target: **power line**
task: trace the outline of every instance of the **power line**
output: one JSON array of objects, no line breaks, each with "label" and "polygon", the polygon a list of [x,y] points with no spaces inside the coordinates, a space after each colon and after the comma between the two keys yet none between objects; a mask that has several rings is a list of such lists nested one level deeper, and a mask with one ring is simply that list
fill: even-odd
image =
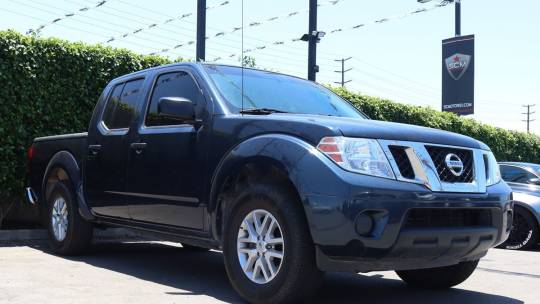
[{"label": "power line", "polygon": [[[60,23],[55,25],[71,30],[74,30],[79,32],[88,34],[103,38],[103,37],[107,37],[107,36],[83,29],[65,25]],[[22,16],[39,21],[45,21],[45,20],[34,16],[16,11],[11,10],[4,7],[0,7],[0,11],[3,11],[11,13],[18,16]],[[139,47],[146,48],[151,48],[147,45],[145,45],[134,42],[125,42],[129,44]]]},{"label": "power line", "polygon": [[[209,39],[221,37],[226,36],[231,34],[240,33],[244,28],[258,27],[268,23],[283,19],[292,17],[308,11],[309,10],[300,10],[291,12],[281,15],[270,17],[260,21],[254,21],[250,22],[245,26],[237,26],[225,31],[222,30],[215,33],[214,35],[206,37],[207,41]],[[166,53],[171,51],[182,47],[187,44],[197,43],[193,40],[182,43],[180,43],[170,47],[150,53],[150,55],[154,55]],[[318,5],[319,6],[334,5],[345,0],[330,0],[325,2]],[[252,49],[241,50],[245,53],[250,52],[256,49],[264,49],[268,46],[259,46]],[[119,39],[114,37],[106,41],[109,42],[113,41]],[[238,54],[230,54],[229,57],[234,57],[242,55]],[[214,58],[211,62],[217,61],[222,58]],[[291,41],[299,41],[300,39],[295,38]],[[156,25],[152,24],[154,28]]]},{"label": "power line", "polygon": [[372,25],[386,23],[390,21],[401,19],[422,13],[424,13],[443,7],[447,6],[453,2],[444,0],[437,4],[433,5],[432,7],[426,8],[420,8],[413,11],[408,12],[398,15],[391,16],[377,19],[370,22],[356,24],[348,27],[337,28],[330,31],[329,33],[332,34],[336,33],[350,30],[354,30],[365,27],[369,25]]},{"label": "power line", "polygon": [[531,119],[531,115],[537,113],[534,111],[531,112],[531,108],[532,108],[536,105],[534,104],[526,104],[528,105],[524,105],[521,107],[527,108],[527,113],[521,113],[527,116],[526,120],[522,120],[522,121],[527,123],[527,133],[530,133],[530,123],[534,121],[535,121],[535,119]]},{"label": "power line", "polygon": [[341,70],[335,71],[336,73],[340,73],[341,75],[341,81],[339,82],[335,82],[333,83],[340,84],[342,88],[343,86],[344,88],[345,84],[350,82],[353,80],[345,80],[345,73],[346,73],[352,70],[352,68],[346,69],[345,68],[345,62],[353,58],[351,57],[347,57],[349,58],[344,58],[335,60],[333,61],[340,62],[341,64]]},{"label": "power line", "polygon": [[109,0],[103,0],[101,1],[96,3],[95,5],[91,6],[86,6],[65,14],[39,26],[35,29],[30,29],[25,33],[28,34],[34,34],[39,35],[42,30],[46,27],[59,22],[65,19],[67,19],[86,12],[92,9],[94,9],[103,6]]},{"label": "power line", "polygon": [[[379,24],[387,22],[396,19],[401,19],[406,17],[415,15],[421,13],[428,12],[435,9],[447,6],[450,3],[446,1],[442,1],[441,3],[435,5],[430,8],[426,8],[418,9],[414,11],[408,12],[404,14],[396,16],[378,19],[371,22],[358,24],[350,27],[343,28],[339,28],[331,31],[329,34],[333,34],[339,32],[350,30],[354,30],[362,28],[370,24]],[[283,40],[272,41],[269,45],[260,45],[254,48],[243,50],[244,53],[248,53],[267,48],[270,44],[273,45],[283,45],[295,42],[301,41],[300,37]],[[171,49],[163,49],[162,51],[168,52]],[[238,54],[232,54],[229,56],[238,56]],[[156,53],[161,53],[160,51]],[[213,59],[209,61],[214,61]]]},{"label": "power line", "polygon": [[422,83],[404,76],[396,73],[392,71],[382,68],[371,63],[364,61],[361,60],[357,58],[353,58],[352,60],[362,64],[365,65],[369,66],[378,70],[385,73],[404,80],[410,82],[410,83],[418,85],[422,87],[433,91],[439,93],[441,92],[441,90],[430,86],[424,83]]},{"label": "power line", "polygon": [[[91,20],[95,20],[97,23],[85,21],[83,20],[73,19],[72,18],[70,22],[85,24],[91,26],[92,28],[103,29],[108,31],[112,31],[118,33],[122,33],[122,31],[115,30],[114,28],[121,27],[126,28],[125,26],[119,25],[112,22],[108,21],[110,19],[103,19],[92,17],[87,15],[83,15],[78,17],[86,18]],[[27,3],[18,3],[17,0],[9,0],[15,3],[22,5],[26,8],[32,8],[41,11],[47,12],[53,14],[58,13],[47,9],[48,7],[57,9],[61,11],[66,11],[65,9],[53,6],[47,3],[43,3],[35,1],[31,4],[37,5],[44,6],[44,8],[34,6]],[[135,38],[156,44],[160,45],[170,43],[168,42],[173,41],[170,37],[162,35],[155,34],[150,38],[146,37],[141,37],[137,36]],[[145,49],[152,49],[152,46],[144,45],[136,42],[124,41],[124,43],[136,45]],[[117,17],[119,17],[114,19],[126,19],[121,16],[107,12],[104,13]],[[160,37],[166,38],[166,42],[156,40],[151,38],[161,38]],[[108,35],[102,35],[97,33],[93,33],[94,35],[102,37],[108,37]],[[69,28],[69,26],[65,24],[56,24],[58,25]],[[114,27],[108,27],[104,24],[110,24]],[[74,27],[71,29],[80,30]],[[109,6],[108,9],[112,9]],[[185,57],[184,55],[181,56]]]},{"label": "power line", "polygon": [[[103,43],[108,43],[125,38],[131,36],[136,35],[144,31],[149,30],[161,25],[165,25],[170,23],[174,21],[181,20],[189,17],[193,15],[193,12],[189,12],[176,17],[172,17],[165,20],[160,23],[155,22],[133,30],[129,32],[122,33],[121,35],[111,37]],[[208,7],[205,9],[209,10],[227,5],[231,2],[229,1],[224,1],[222,2]]]}]

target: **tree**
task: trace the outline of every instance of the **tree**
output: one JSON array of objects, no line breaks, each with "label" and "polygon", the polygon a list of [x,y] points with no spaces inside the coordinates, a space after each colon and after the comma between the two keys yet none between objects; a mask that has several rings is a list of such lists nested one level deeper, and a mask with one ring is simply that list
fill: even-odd
[{"label": "tree", "polygon": [[242,59],[240,57],[239,59],[244,67],[249,67],[253,68],[256,67],[256,61],[254,57],[246,55],[244,55]]}]

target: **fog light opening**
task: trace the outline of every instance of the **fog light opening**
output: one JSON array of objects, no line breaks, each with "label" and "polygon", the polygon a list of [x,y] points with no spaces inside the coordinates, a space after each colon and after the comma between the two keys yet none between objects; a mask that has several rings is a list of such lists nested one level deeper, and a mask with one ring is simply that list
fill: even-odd
[{"label": "fog light opening", "polygon": [[371,236],[374,226],[374,221],[373,217],[369,214],[367,213],[362,213],[357,216],[357,217],[355,221],[355,227],[356,231],[360,236],[367,237]]}]

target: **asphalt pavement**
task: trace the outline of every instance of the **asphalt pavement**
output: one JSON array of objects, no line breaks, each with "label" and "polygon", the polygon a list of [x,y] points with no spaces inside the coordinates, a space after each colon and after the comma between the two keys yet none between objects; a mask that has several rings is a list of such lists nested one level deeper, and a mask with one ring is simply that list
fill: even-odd
[{"label": "asphalt pavement", "polygon": [[[0,303],[39,303],[43,304],[82,303],[127,303],[131,304],[176,303],[243,303],[230,286],[225,271],[221,253],[214,251],[203,253],[188,252],[176,244],[157,242],[107,242],[96,243],[88,254],[80,257],[59,257],[52,254],[44,243],[21,244],[0,244]],[[407,287],[393,272],[377,272],[366,274],[349,274],[339,273],[327,274],[315,303],[453,303],[468,304],[497,303],[540,303],[540,251],[513,251],[494,249],[481,261],[478,269],[468,281],[452,289],[443,291],[429,291]]]}]

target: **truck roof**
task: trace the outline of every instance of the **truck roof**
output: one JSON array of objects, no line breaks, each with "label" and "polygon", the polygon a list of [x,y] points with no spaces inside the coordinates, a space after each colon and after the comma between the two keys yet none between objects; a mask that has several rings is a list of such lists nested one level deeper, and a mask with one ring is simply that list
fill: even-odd
[{"label": "truck roof", "polygon": [[[175,63],[167,64],[153,67],[142,70],[137,71],[117,77],[110,81],[114,81],[121,80],[125,78],[131,78],[139,74],[143,74],[150,71],[168,67],[183,66],[187,66],[192,67],[196,69],[199,69],[206,65],[207,66],[219,66],[228,67],[241,68],[241,66],[234,65],[222,64],[198,62],[177,62]],[[281,75],[283,75],[300,79],[308,81],[304,78],[287,74],[271,71],[250,67],[244,67],[244,69],[252,70]]]}]

